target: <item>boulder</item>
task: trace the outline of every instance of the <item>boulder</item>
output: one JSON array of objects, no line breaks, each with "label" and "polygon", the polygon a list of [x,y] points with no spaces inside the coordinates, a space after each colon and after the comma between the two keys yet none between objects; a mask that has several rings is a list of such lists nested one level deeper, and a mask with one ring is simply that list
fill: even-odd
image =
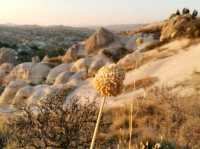
[{"label": "boulder", "polygon": [[5,89],[0,98],[0,103],[3,104],[11,104],[14,97],[18,90],[27,85],[27,83],[25,81],[21,80],[16,80],[9,83],[9,84]]},{"label": "boulder", "polygon": [[73,72],[77,72],[81,70],[82,69],[88,70],[88,68],[90,65],[92,61],[91,58],[87,57],[86,58],[82,58],[73,63],[72,67],[71,68],[72,73]]},{"label": "boulder", "polygon": [[56,79],[60,73],[61,74],[63,72],[65,72],[70,71],[71,67],[71,64],[62,64],[60,65],[59,65],[52,69],[51,70],[48,75],[47,78],[47,83],[52,84],[53,84]]},{"label": "boulder", "polygon": [[34,84],[40,84],[45,81],[48,74],[51,68],[47,65],[40,63],[38,63],[34,65],[31,71],[30,76],[30,82]]},{"label": "boulder", "polygon": [[78,59],[79,58],[78,54],[79,50],[79,44],[77,44],[73,45],[71,48],[70,47],[62,58],[62,61],[65,63],[69,63],[74,61]]},{"label": "boulder", "polygon": [[15,50],[8,48],[0,48],[0,64],[6,63],[10,63],[15,64],[17,63],[17,54]]},{"label": "boulder", "polygon": [[19,89],[14,98],[12,104],[16,107],[21,107],[26,105],[27,99],[31,96],[34,91],[34,87],[33,87],[29,85],[28,85],[26,86],[25,86],[20,89]]},{"label": "boulder", "polygon": [[86,79],[87,77],[87,71],[84,69],[80,70],[80,71],[75,73],[73,72],[64,72],[59,75],[56,79],[54,85],[55,86],[65,84],[73,84],[75,86],[81,82],[81,81]]},{"label": "boulder", "polygon": [[98,30],[85,41],[85,47],[86,51],[88,54],[96,52],[100,49],[107,46],[113,42],[114,42],[115,38],[115,35],[111,32],[104,28],[99,28]]},{"label": "boulder", "polygon": [[99,69],[105,65],[112,63],[113,63],[113,61],[102,53],[101,53],[97,54],[97,55],[93,57],[92,62],[88,70],[88,76],[93,76]]},{"label": "boulder", "polygon": [[27,100],[27,105],[33,104],[39,102],[45,98],[45,96],[46,96],[53,93],[59,89],[48,85],[39,85],[35,87],[34,86],[34,91],[31,95]]},{"label": "boulder", "polygon": [[55,80],[54,85],[63,84],[67,83],[69,79],[74,73],[72,72],[66,71],[68,72],[63,72],[58,75]]},{"label": "boulder", "polygon": [[70,80],[74,80],[72,79],[79,80],[85,80],[87,77],[87,70],[83,69],[79,71],[72,75],[69,79]]},{"label": "boulder", "polygon": [[2,63],[4,64],[0,65],[0,84],[4,84],[4,79],[9,73],[13,68],[14,67],[13,64],[9,63]]},{"label": "boulder", "polygon": [[48,65],[41,63],[34,64],[29,62],[27,63],[23,63],[16,66],[9,74],[6,78],[6,83],[9,83],[10,81],[19,79],[24,80],[30,83],[37,84],[41,83],[41,82],[45,81],[46,77],[48,74],[50,70],[50,67]]},{"label": "boulder", "polygon": [[136,52],[132,53],[127,55],[123,58],[119,60],[117,64],[118,64],[122,67],[127,71],[137,67],[137,63],[139,63],[140,59],[140,54],[138,53],[134,53]]},{"label": "boulder", "polygon": [[58,65],[62,63],[62,56],[55,57],[51,57],[51,58],[47,56],[45,56],[42,61],[42,63],[47,64],[53,66],[54,66]]},{"label": "boulder", "polygon": [[0,65],[0,70],[4,70],[7,74],[8,73],[13,69],[14,65],[10,63],[4,63]]},{"label": "boulder", "polygon": [[0,70],[0,84],[4,84],[4,79],[7,74],[6,73],[4,70]]},{"label": "boulder", "polygon": [[76,83],[78,84],[78,87],[71,92],[66,98],[66,103],[64,104],[64,108],[69,102],[70,104],[71,99],[75,98],[73,97],[78,97],[79,102],[82,103],[97,101],[97,104],[99,100],[100,102],[100,100],[99,96],[100,97],[98,93],[92,85],[92,79],[89,79],[80,83]]}]

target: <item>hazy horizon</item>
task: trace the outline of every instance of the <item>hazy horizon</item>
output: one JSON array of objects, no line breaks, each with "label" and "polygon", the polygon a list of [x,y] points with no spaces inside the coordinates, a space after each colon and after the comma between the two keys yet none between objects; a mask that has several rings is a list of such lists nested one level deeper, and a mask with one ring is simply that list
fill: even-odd
[{"label": "hazy horizon", "polygon": [[185,7],[198,10],[197,6],[200,5],[200,1],[196,0],[170,0],[166,1],[154,0],[139,0],[141,1],[133,0],[114,1],[112,0],[75,0],[71,1],[61,0],[7,0],[1,2],[0,9],[0,24],[12,23],[18,25],[54,25],[77,26],[99,26],[125,24],[136,24],[152,22],[161,20],[166,18],[171,13],[177,9],[181,9]]}]

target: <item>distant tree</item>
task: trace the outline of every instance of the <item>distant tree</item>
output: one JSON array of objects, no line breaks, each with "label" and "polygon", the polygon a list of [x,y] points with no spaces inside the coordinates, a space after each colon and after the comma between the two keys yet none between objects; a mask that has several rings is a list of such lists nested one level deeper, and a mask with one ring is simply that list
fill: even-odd
[{"label": "distant tree", "polygon": [[49,50],[47,54],[49,56],[47,57],[51,57],[50,58],[59,56],[59,52],[56,50]]},{"label": "distant tree", "polygon": [[30,62],[32,57],[32,54],[28,53],[30,52],[24,51],[20,51],[19,53],[18,51],[17,57],[18,55],[17,61],[18,59],[18,63],[26,62]]},{"label": "distant tree", "polygon": [[36,49],[35,50],[34,52],[36,53],[33,55],[38,56],[39,56],[40,59],[43,59],[46,54],[46,51],[42,49],[38,49],[40,48]]}]

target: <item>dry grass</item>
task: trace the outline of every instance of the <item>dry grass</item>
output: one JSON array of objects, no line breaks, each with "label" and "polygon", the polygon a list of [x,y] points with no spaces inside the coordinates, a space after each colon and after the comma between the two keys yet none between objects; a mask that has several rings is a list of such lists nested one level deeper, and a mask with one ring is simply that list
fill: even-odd
[{"label": "dry grass", "polygon": [[[162,145],[161,148],[184,148],[200,149],[200,124],[199,126],[200,119],[200,101],[198,96],[194,96],[189,98],[180,97],[177,95],[172,93],[170,88],[157,88],[150,91],[145,98],[142,97],[134,100],[133,103],[134,106],[133,111],[133,120],[132,127],[133,125],[132,142],[132,146],[135,147],[141,143],[142,141],[144,145],[148,141],[151,145],[150,149],[158,142]],[[109,141],[113,143],[109,144],[114,148],[120,147],[121,148],[127,148],[129,139],[129,129],[130,125],[129,121],[130,113],[130,104],[125,106],[112,109],[108,109],[105,113],[106,116],[111,119],[111,124],[107,131],[101,135]],[[162,140],[159,138],[163,138]]]},{"label": "dry grass", "polygon": [[[132,127],[133,127],[131,144],[133,149],[156,149],[155,146],[160,146],[160,149],[175,149],[179,148],[190,149],[200,149],[200,124],[200,105],[199,94],[188,97],[181,97],[177,94],[172,92],[172,88],[162,87],[164,88],[155,88],[146,93],[146,97],[139,97],[132,101],[133,107],[133,112],[132,116],[133,118]],[[117,107],[110,109],[105,109],[101,122],[101,126],[97,135],[96,148],[102,149],[113,148],[127,149],[129,141],[130,117],[130,103],[121,107]],[[85,118],[93,123],[91,128],[91,126],[87,124],[84,124],[84,134],[89,138],[87,138],[86,146],[90,144],[92,132],[94,128],[94,123],[93,118],[91,119]],[[98,110],[92,110],[94,106],[86,106],[85,109],[91,111],[89,115],[84,117],[92,116],[96,116]],[[80,116],[83,117],[82,113],[79,109],[78,115],[73,114],[72,119],[75,123],[80,121]],[[56,134],[60,131],[56,131],[52,133],[54,124],[49,129],[49,135]],[[77,130],[74,134],[75,137],[80,135],[80,131]],[[17,142],[10,142],[8,145],[12,147]],[[67,132],[63,137],[69,139]],[[65,124],[69,124],[71,122],[67,120]],[[82,124],[78,125],[73,125],[78,127],[83,125]],[[23,123],[28,127],[30,127],[27,123]],[[54,140],[54,144],[60,143]],[[80,149],[85,147],[78,145]],[[72,125],[69,126],[70,130]],[[80,140],[77,140],[80,144]],[[44,128],[49,128],[45,126]],[[74,141],[76,143],[76,138]]]},{"label": "dry grass", "polygon": [[146,88],[152,85],[157,81],[158,81],[158,78],[156,77],[145,77],[147,78],[140,79],[133,82],[132,82],[124,87],[124,92],[130,92],[136,90],[134,89]]}]

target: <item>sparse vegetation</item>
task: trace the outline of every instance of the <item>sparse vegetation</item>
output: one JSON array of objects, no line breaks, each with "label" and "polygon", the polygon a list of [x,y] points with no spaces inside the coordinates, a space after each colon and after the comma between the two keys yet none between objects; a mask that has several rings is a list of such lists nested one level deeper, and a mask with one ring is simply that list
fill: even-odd
[{"label": "sparse vegetation", "polygon": [[[0,138],[2,146],[8,145],[11,146],[18,145],[13,148],[57,148],[88,148],[92,137],[98,111],[96,103],[80,104],[76,98],[63,109],[64,95],[67,92],[62,92],[62,94],[56,94],[46,97],[47,100],[42,101],[40,105],[35,105],[38,112],[29,107],[23,109],[23,114],[10,119],[6,129],[2,127],[0,134]],[[157,149],[158,145],[160,149],[198,149],[200,145],[199,139],[200,135],[200,129],[199,125],[200,119],[199,115],[200,111],[200,102],[197,96],[195,96],[188,98],[180,97],[175,93],[172,92],[172,88],[162,87],[164,88],[155,88],[146,93],[146,97],[139,97],[133,100],[133,127],[131,145],[137,149]],[[127,148],[129,140],[130,116],[130,105],[126,105],[119,107],[107,108],[105,109],[101,120],[99,132],[97,136],[96,148],[118,148]],[[2,126],[6,126],[4,122]]]},{"label": "sparse vegetation", "polygon": [[74,99],[64,107],[62,106],[64,105],[66,92],[62,91],[64,92],[54,94],[46,97],[40,104],[33,105],[22,109],[22,115],[17,117],[9,122],[9,128],[12,132],[13,135],[18,142],[19,148],[37,148],[35,149],[44,148],[54,148],[58,149],[69,148],[88,148],[91,138],[96,117],[97,112],[95,103],[79,104],[77,99]]}]

